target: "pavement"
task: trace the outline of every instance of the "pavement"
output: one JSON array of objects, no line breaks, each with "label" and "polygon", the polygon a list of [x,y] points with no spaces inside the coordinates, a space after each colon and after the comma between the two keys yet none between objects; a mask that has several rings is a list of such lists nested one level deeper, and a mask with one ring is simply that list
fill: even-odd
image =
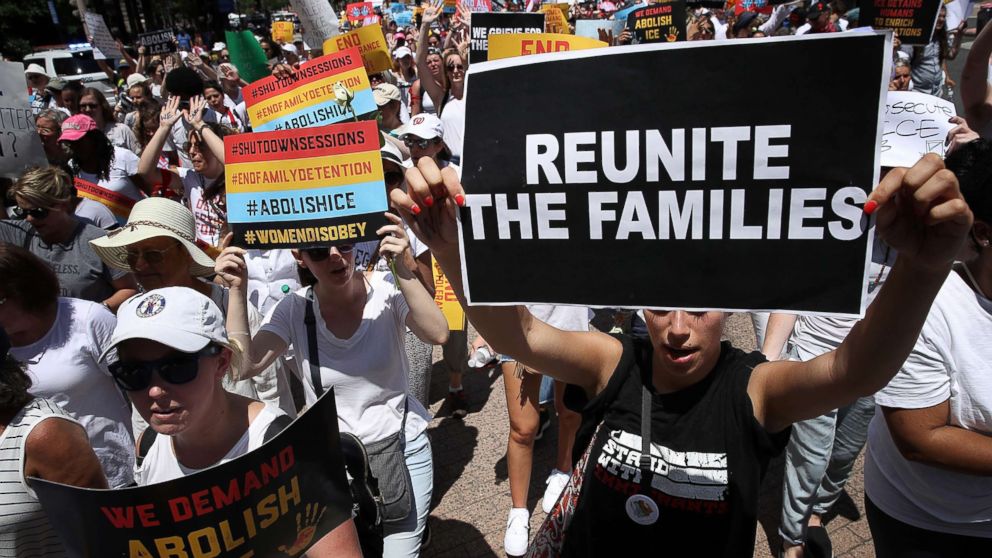
[{"label": "pavement", "polygon": [[[435,363],[430,392],[431,410],[435,417],[429,429],[433,449],[435,477],[431,518],[432,542],[422,555],[429,558],[480,557],[504,557],[503,538],[510,501],[505,452],[509,427],[502,378],[497,371],[465,373],[463,382],[469,404],[469,414],[464,420],[452,419],[443,403],[447,388],[447,374]],[[858,460],[844,494],[826,524],[833,542],[835,556],[839,558],[875,557],[863,508],[863,457]],[[759,518],[754,557],[776,557],[780,542],[777,532],[780,511],[783,463],[781,457],[771,463],[763,485],[759,503]],[[553,467],[557,445],[557,425],[554,421],[543,438],[536,443],[528,503],[532,511],[530,532],[535,533],[545,517],[539,502],[545,489],[544,480]],[[735,313],[728,321],[725,334],[737,347],[754,349],[754,335],[749,316]],[[437,349],[434,360],[441,357]]]}]

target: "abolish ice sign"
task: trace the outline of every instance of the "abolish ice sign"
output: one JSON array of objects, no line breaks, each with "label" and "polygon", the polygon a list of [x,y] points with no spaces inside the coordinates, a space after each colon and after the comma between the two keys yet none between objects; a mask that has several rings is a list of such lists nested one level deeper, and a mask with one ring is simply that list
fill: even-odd
[{"label": "abolish ice sign", "polygon": [[[598,306],[746,310],[773,309],[855,315],[864,311],[864,278],[870,229],[861,209],[878,176],[878,145],[890,47],[885,34],[859,33],[822,37],[621,47],[502,60],[475,67],[469,72],[462,177],[468,196],[460,215],[466,291],[471,304],[553,303]],[[504,92],[506,82],[515,84],[516,98],[544,98],[556,91],[556,103],[543,103],[541,111],[523,111]],[[507,262],[527,280],[505,281]],[[803,61],[818,60],[818,72],[809,74]],[[768,60],[776,60],[776,72],[766,72]],[[844,80],[823,80],[823,75],[844,75]]]}]

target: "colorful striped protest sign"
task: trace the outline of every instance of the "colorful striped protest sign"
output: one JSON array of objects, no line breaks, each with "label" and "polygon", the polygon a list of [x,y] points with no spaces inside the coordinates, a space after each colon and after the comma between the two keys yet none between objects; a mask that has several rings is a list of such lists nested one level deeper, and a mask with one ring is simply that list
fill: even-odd
[{"label": "colorful striped protest sign", "polygon": [[121,223],[126,222],[132,208],[136,201],[118,192],[113,191],[83,179],[76,177],[74,183],[78,196],[98,202],[106,206]]},{"label": "colorful striped protest sign", "polygon": [[[358,48],[352,48],[339,53],[323,56],[302,65],[292,79],[279,80],[273,75],[252,83],[244,91],[245,104],[254,131],[260,132],[320,126],[360,117],[377,109]],[[354,95],[350,107],[337,103],[334,87],[339,82]]]},{"label": "colorful striped protest sign", "polygon": [[362,121],[320,127],[236,135],[225,137],[225,173],[227,193],[228,220],[235,235],[235,245],[251,248],[297,248],[348,244],[377,238],[375,231],[387,223],[383,214],[388,207],[379,147],[379,133],[375,121]]}]

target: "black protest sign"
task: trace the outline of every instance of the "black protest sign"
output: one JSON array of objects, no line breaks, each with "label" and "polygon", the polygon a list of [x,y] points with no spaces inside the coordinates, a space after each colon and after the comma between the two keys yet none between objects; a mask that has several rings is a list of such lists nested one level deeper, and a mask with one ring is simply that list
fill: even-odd
[{"label": "black protest sign", "polygon": [[493,34],[544,33],[545,17],[544,13],[472,13],[470,49],[469,54],[470,63],[484,62],[488,60],[488,35]]},{"label": "black protest sign", "polygon": [[627,16],[627,27],[638,43],[673,42],[686,40],[686,6],[684,0],[676,0],[676,1],[654,4],[648,7],[637,10]]},{"label": "black protest sign", "polygon": [[[496,67],[478,66],[468,73],[462,179],[467,192],[466,207],[460,209],[463,275],[470,304],[550,303],[594,306],[705,309],[776,309],[853,315],[862,312],[868,229],[861,207],[878,176],[877,147],[891,45],[882,33],[865,33],[753,41],[676,43],[573,52],[506,60]],[[516,111],[514,98],[544,98],[556,91],[586,91],[594,94],[560,97],[536,111]],[[527,281],[504,281],[502,272],[507,262],[527,271]],[[726,95],[718,83],[738,83],[736,95]],[[819,60],[816,76],[804,69],[807,60]],[[764,72],[768,60],[777,60],[782,71]],[[506,83],[514,83],[516,97],[504,96]],[[822,80],[822,75],[845,75],[845,80]]]},{"label": "black protest sign", "polygon": [[160,30],[147,33],[138,34],[138,43],[146,48],[146,54],[151,55],[176,52],[175,36],[172,30]]},{"label": "black protest sign", "polygon": [[118,490],[97,490],[77,488],[34,479],[30,480],[48,517],[72,558],[91,557],[160,557],[199,556],[226,557],[259,556],[301,556],[306,549],[351,516],[351,499],[340,450],[333,390],[277,436],[254,451],[236,459],[189,476],[162,483]]},{"label": "black protest sign", "polygon": [[867,0],[862,3],[859,21],[864,25],[870,26],[876,29],[892,29],[897,32],[902,43],[909,45],[925,45],[930,42],[934,31],[942,0]]}]

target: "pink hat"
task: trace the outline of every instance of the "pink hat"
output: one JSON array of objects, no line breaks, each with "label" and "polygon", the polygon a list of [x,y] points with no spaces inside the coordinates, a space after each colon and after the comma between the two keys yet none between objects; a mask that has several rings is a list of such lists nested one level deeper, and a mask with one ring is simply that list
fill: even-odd
[{"label": "pink hat", "polygon": [[77,114],[66,119],[62,125],[59,141],[76,141],[84,137],[87,132],[99,129],[95,121],[89,116],[82,114]]}]

